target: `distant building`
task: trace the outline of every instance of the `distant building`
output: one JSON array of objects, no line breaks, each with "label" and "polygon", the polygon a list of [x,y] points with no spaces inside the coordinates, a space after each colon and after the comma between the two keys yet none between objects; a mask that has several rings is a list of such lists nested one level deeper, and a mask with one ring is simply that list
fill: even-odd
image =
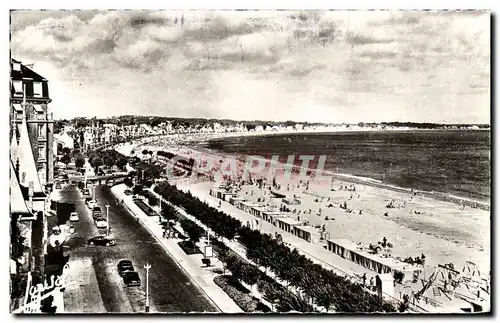
[{"label": "distant building", "polygon": [[[61,133],[63,134],[55,135],[54,138],[54,143],[62,148],[66,147],[70,149],[74,149],[74,139],[65,132]],[[57,149],[54,150],[57,152]]]}]

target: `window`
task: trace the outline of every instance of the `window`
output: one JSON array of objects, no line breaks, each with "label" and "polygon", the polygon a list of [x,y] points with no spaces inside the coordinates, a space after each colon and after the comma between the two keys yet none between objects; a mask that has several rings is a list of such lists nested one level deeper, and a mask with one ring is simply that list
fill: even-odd
[{"label": "window", "polygon": [[19,63],[13,63],[13,70],[16,71],[21,71],[21,64]]},{"label": "window", "polygon": [[17,80],[13,80],[12,82],[14,89],[14,96],[23,96],[23,85],[22,81]]},{"label": "window", "polygon": [[45,159],[45,147],[43,146],[39,146],[38,149],[38,159]]},{"label": "window", "polygon": [[33,104],[34,110],[34,112],[37,114],[43,114],[44,112],[43,108],[40,105],[36,104],[34,106]]},{"label": "window", "polygon": [[33,96],[36,97],[42,97],[42,83],[40,82],[33,82]]},{"label": "window", "polygon": [[39,139],[40,137],[44,138],[45,136],[45,127],[42,123],[41,125],[38,125],[38,135]]}]

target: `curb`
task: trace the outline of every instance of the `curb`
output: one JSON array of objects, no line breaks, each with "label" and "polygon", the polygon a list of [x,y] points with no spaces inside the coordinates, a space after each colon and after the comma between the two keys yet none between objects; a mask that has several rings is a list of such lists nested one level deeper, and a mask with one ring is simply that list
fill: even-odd
[{"label": "curb", "polygon": [[[174,256],[163,243],[151,230],[129,207],[125,204],[123,200],[120,200],[121,203],[127,210],[131,215],[135,215],[135,218],[139,220],[139,222],[143,227],[147,229],[150,234],[155,238],[167,253],[175,262],[179,267],[191,280],[197,287],[212,303],[220,312],[220,313],[224,313],[218,305],[196,281],[191,275]],[[112,192],[112,194],[119,198],[115,192]]]}]

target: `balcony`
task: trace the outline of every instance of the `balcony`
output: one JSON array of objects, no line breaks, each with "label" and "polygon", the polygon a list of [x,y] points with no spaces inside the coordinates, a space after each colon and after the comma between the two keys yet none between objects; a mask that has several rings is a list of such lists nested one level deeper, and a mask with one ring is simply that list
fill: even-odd
[{"label": "balcony", "polygon": [[[27,122],[30,123],[52,123],[54,122],[53,117],[53,113],[37,113],[35,114],[28,114],[27,117]],[[18,123],[22,122],[23,114],[17,113],[16,113],[10,115],[11,119],[11,121]]]}]

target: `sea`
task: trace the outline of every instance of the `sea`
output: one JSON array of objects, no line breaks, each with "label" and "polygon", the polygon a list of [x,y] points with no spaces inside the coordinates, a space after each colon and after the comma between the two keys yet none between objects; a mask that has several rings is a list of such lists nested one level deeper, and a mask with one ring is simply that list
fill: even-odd
[{"label": "sea", "polygon": [[320,156],[326,155],[325,170],[333,172],[353,175],[386,183],[398,187],[428,192],[438,192],[473,200],[489,204],[491,183],[490,162],[491,150],[490,131],[464,130],[421,130],[415,131],[357,131],[326,133],[308,133],[276,134],[253,136],[231,137],[210,140],[198,144],[203,148],[222,153],[237,155],[256,155],[268,158],[278,154],[280,162],[286,163],[290,155],[295,155],[294,164],[301,165],[300,155],[311,155],[316,156],[310,163],[309,168],[315,168]]}]

